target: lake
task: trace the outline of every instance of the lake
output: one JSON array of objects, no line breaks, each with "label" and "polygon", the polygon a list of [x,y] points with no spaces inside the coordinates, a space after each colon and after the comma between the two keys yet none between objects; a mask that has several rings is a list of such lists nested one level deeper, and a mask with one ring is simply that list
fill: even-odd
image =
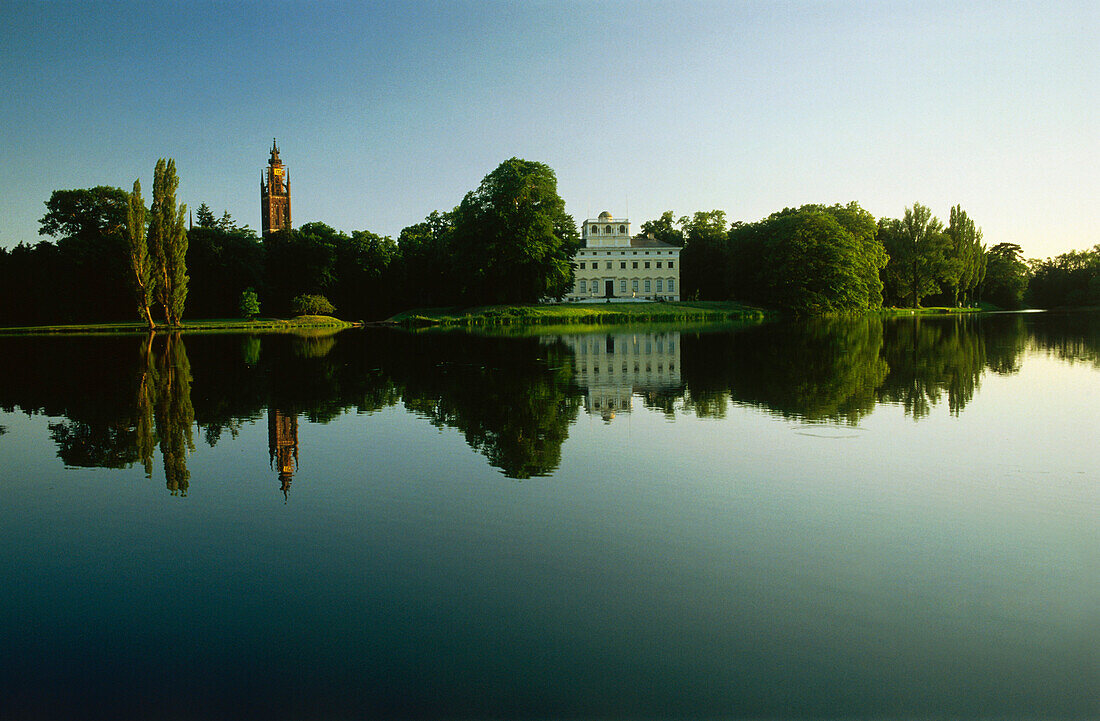
[{"label": "lake", "polygon": [[1100,717],[1100,313],[1024,313],[956,317],[859,318],[717,326],[609,327],[545,335],[515,327],[503,336],[356,328],[331,335],[184,335],[145,337],[0,337],[0,718],[27,718],[1093,718]]}]

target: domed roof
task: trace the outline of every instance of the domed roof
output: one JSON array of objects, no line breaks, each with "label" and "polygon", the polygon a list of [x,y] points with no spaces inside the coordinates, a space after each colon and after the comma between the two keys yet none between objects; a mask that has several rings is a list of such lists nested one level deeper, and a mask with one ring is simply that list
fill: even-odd
[{"label": "domed roof", "polygon": [[611,220],[613,217],[609,211],[602,211],[598,217],[599,220]]}]

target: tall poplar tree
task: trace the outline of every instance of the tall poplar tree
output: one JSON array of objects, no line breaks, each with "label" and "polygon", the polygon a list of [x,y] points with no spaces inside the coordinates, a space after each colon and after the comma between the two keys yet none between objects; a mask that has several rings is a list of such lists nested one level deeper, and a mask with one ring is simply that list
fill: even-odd
[{"label": "tall poplar tree", "polygon": [[164,310],[166,322],[173,327],[180,324],[186,298],[188,278],[186,271],[187,238],[185,223],[187,205],[175,203],[178,184],[174,160],[158,159],[154,173],[153,203],[149,231],[149,244],[153,257],[156,295]]},{"label": "tall poplar tree", "polygon": [[130,264],[133,275],[131,279],[138,311],[152,331],[155,327],[150,308],[153,300],[153,275],[146,234],[145,222],[146,210],[141,193],[140,180],[135,180],[129,200],[127,222]]},{"label": "tall poplar tree", "polygon": [[982,243],[982,232],[964,210],[957,204],[951,208],[948,227],[944,231],[950,241],[947,266],[944,280],[952,291],[952,306],[958,306],[960,293],[968,296],[969,291],[977,287],[984,278],[986,267],[985,249]]}]

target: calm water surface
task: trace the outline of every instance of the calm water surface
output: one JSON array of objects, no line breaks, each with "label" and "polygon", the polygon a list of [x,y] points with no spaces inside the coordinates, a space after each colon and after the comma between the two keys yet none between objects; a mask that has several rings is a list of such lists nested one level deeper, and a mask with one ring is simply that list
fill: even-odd
[{"label": "calm water surface", "polygon": [[329,336],[190,335],[154,338],[0,338],[0,718],[1045,718],[1100,718],[1100,314],[1007,314],[964,319],[835,320],[707,330],[665,327],[507,338],[353,330]]}]

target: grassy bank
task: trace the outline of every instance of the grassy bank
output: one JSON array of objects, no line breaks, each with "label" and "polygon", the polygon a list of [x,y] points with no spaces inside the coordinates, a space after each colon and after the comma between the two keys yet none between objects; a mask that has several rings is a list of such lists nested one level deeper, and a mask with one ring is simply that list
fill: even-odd
[{"label": "grassy bank", "polygon": [[[189,332],[199,331],[208,332],[214,331],[255,332],[288,332],[311,329],[338,329],[352,326],[352,324],[330,316],[301,316],[290,319],[260,318],[249,320],[240,318],[224,319],[201,319],[184,322],[180,328],[157,327],[158,332],[174,331]],[[0,328],[0,334],[11,335],[44,334],[131,334],[147,332],[146,326],[139,322],[122,322],[118,323],[82,324],[43,326],[9,327]]]},{"label": "grassy bank", "polygon": [[940,307],[919,307],[915,308],[907,307],[885,307],[876,312],[886,315],[896,315],[900,316],[909,315],[927,315],[975,313],[987,311],[990,308],[976,307],[971,308],[967,307],[962,308]]},{"label": "grassy bank", "polygon": [[517,325],[559,325],[572,326],[666,322],[703,322],[766,317],[772,313],[761,308],[734,302],[700,301],[684,301],[680,302],[511,305],[416,309],[397,314],[386,322],[408,327],[441,326],[475,327]]}]

